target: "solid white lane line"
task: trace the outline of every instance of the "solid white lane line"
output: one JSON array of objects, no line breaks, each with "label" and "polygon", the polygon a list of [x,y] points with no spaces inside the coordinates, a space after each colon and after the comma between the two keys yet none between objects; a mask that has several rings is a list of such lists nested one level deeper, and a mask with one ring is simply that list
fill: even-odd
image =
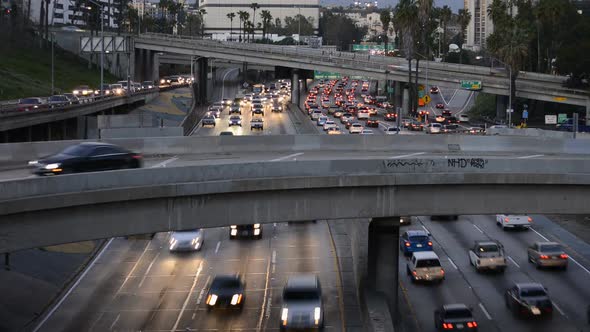
[{"label": "solid white lane line", "polygon": [[275,264],[276,262],[276,250],[273,250],[272,254],[272,258],[271,260],[272,264]]},{"label": "solid white lane line", "polygon": [[139,263],[147,251],[151,241],[148,241],[146,245],[146,246],[131,270],[126,277],[120,287],[117,291],[113,297],[114,298],[116,298],[119,293],[123,288],[127,282],[133,274]]},{"label": "solid white lane line", "polygon": [[140,289],[143,284],[155,262],[159,256],[160,254],[160,252],[157,253],[157,254],[149,265],[140,282],[138,286]]},{"label": "solid white lane line", "polygon": [[520,268],[520,265],[517,263],[516,263],[514,259],[509,256],[507,256],[508,260],[510,260],[513,264],[519,268]]},{"label": "solid white lane line", "polygon": [[118,314],[116,318],[110,326],[109,330],[113,330],[113,328],[116,324],[120,318],[120,314]]},{"label": "solid white lane line", "polygon": [[302,152],[299,153],[296,153],[282,157],[270,160],[272,162],[276,161],[280,161],[295,157],[305,154]]},{"label": "solid white lane line", "polygon": [[114,239],[115,238],[111,238],[96,256],[80,276],[65,294],[36,327],[32,332],[37,332],[55,312],[63,303],[66,299],[73,291],[96,263],[102,256],[107,249],[111,244]]},{"label": "solid white lane line", "polygon": [[421,227],[428,233],[430,234],[429,230],[423,225]]},{"label": "solid white lane line", "polygon": [[529,159],[533,158],[540,157],[544,156],[544,154],[538,154],[534,155],[529,155],[525,156],[517,157],[517,159]]},{"label": "solid white lane line", "polygon": [[175,161],[179,159],[178,157],[174,157],[169,159],[152,166],[150,167],[153,168],[166,167],[166,165]]},{"label": "solid white lane line", "polygon": [[219,240],[216,246],[215,253],[217,254],[219,250],[221,244],[221,240],[220,242]]},{"label": "solid white lane line", "polygon": [[402,158],[415,156],[420,155],[426,154],[426,152],[416,152],[418,153],[413,153],[404,155],[400,155],[389,157],[389,159],[397,159]]},{"label": "solid white lane line", "polygon": [[[205,292],[206,292],[207,287],[209,283],[211,276],[209,275],[206,281],[204,286],[201,290],[197,299],[197,305],[200,305]],[[193,320],[195,315],[193,313]]]},{"label": "solid white lane line", "polygon": [[265,316],[267,301],[271,301],[270,300],[267,295],[269,291],[269,279],[270,274],[271,260],[269,260],[267,266],[266,276],[265,281],[265,285],[263,297],[263,302],[261,306],[261,312],[259,318],[259,320],[257,326],[256,331],[260,332],[262,329],[263,320]]},{"label": "solid white lane line", "polygon": [[193,283],[189,292],[188,293],[180,312],[172,329],[171,328],[171,332],[176,331],[179,324],[182,316],[187,306],[192,293],[193,293],[195,287],[203,267],[203,261],[201,261],[194,278]]},{"label": "solid white lane line", "polygon": [[481,302],[480,301],[479,306],[483,312],[484,316],[485,314],[486,316],[489,320],[492,320],[492,316],[490,316],[490,313],[486,310],[486,306],[485,308]]},{"label": "solid white lane line", "polygon": [[530,229],[546,241],[550,242],[550,240],[546,237],[544,236],[533,228],[534,227],[530,227]]},{"label": "solid white lane line", "polygon": [[562,316],[566,316],[563,310],[553,301],[552,300],[553,305],[558,311]]},{"label": "solid white lane line", "polygon": [[448,257],[448,259],[452,266],[457,270],[458,270],[458,268],[450,257]]},{"label": "solid white lane line", "polygon": [[477,225],[473,224],[473,225],[479,232],[483,234],[484,233],[483,230],[480,229]]}]

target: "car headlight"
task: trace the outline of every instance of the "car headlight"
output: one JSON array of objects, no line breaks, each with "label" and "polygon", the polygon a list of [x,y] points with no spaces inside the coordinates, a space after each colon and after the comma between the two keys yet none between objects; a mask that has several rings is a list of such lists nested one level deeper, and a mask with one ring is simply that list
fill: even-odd
[{"label": "car headlight", "polygon": [[54,169],[55,169],[59,168],[60,164],[58,163],[52,163],[47,165],[46,164],[45,169],[49,170]]},{"label": "car headlight", "polygon": [[178,242],[175,238],[172,238],[170,241],[170,250],[173,250],[176,246]]},{"label": "car headlight", "polygon": [[232,305],[236,305],[240,303],[242,298],[242,294],[234,294],[232,297],[230,304]]},{"label": "car headlight", "polygon": [[218,298],[218,296],[214,294],[210,294],[207,299],[206,303],[211,306],[213,306],[215,305]]},{"label": "car headlight", "polygon": [[314,312],[314,316],[315,324],[318,326],[321,315],[321,308],[319,307],[315,307]]},{"label": "car headlight", "polygon": [[40,106],[37,105],[34,105],[33,108],[36,109]]},{"label": "car headlight", "polygon": [[283,308],[281,314],[282,325],[283,324],[285,326],[287,325],[288,315],[288,308]]},{"label": "car headlight", "polygon": [[73,93],[74,94],[76,95],[80,93],[80,91],[76,90],[74,90]]},{"label": "car headlight", "polygon": [[231,228],[230,235],[232,236],[236,236],[237,234],[237,229],[233,228],[232,230]]},{"label": "car headlight", "polygon": [[198,243],[199,241],[199,237],[197,237],[193,239],[191,243],[193,244],[191,245],[194,245]]},{"label": "car headlight", "polygon": [[261,226],[261,224],[259,223],[257,223],[252,226],[255,228],[260,228]]},{"label": "car headlight", "polygon": [[260,234],[260,229],[254,229],[254,235],[256,236]]}]

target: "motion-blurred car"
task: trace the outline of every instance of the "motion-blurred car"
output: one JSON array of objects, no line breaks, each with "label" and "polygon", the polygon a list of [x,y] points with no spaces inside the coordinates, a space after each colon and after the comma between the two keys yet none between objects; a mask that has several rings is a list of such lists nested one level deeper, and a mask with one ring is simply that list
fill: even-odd
[{"label": "motion-blurred car", "polygon": [[444,107],[445,107],[443,103],[437,103],[435,106],[436,109],[444,109]]},{"label": "motion-blurred car", "polygon": [[547,267],[554,267],[559,268],[566,270],[568,266],[568,256],[565,252],[560,244],[555,242],[536,242],[528,248],[527,251],[528,260],[532,263],[538,268]]},{"label": "motion-blurred car", "polygon": [[254,224],[234,225],[230,225],[230,233],[229,238],[234,239],[240,237],[253,237],[258,239],[262,239],[262,225],[258,223]]},{"label": "motion-blurred car", "polygon": [[478,324],[473,316],[471,309],[464,304],[446,304],[434,311],[434,324],[437,331],[477,331]]},{"label": "motion-blurred car", "polygon": [[435,86],[432,86],[430,89],[430,93],[433,94],[438,94],[439,92],[439,88]]},{"label": "motion-blurred car", "polygon": [[551,317],[553,312],[553,305],[545,287],[538,283],[517,283],[505,292],[505,302],[507,307],[512,311],[514,315],[523,316],[544,316]]},{"label": "motion-blurred car", "polygon": [[468,133],[471,134],[481,134],[485,133],[485,130],[483,128],[477,127],[471,127],[468,129]]},{"label": "motion-blurred car", "polygon": [[33,173],[40,175],[53,175],[84,172],[88,172],[109,170],[135,168],[140,168],[142,164],[142,157],[141,155],[112,144],[93,142],[86,142],[70,146],[57,154],[45,157],[35,161],[30,161],[28,165],[36,167]]},{"label": "motion-blurred car", "polygon": [[469,116],[464,114],[459,114],[458,118],[459,122],[464,123],[468,123],[470,120]]},{"label": "motion-blurred car", "polygon": [[210,310],[216,307],[242,309],[245,301],[245,286],[240,276],[236,274],[237,275],[219,275],[215,276],[209,288],[205,302],[208,310]]},{"label": "motion-blurred car", "polygon": [[203,230],[199,229],[197,230],[175,231],[170,234],[169,247],[169,251],[173,252],[176,251],[197,251],[201,250],[203,242]]},{"label": "motion-blurred car", "polygon": [[47,101],[49,108],[58,108],[67,106],[72,105],[70,101],[66,96],[62,95],[53,95],[48,98]]},{"label": "motion-blurred car", "polygon": [[433,243],[428,233],[422,230],[410,230],[405,232],[404,232],[400,238],[400,248],[405,256],[410,256],[413,252],[426,251],[433,251]]},{"label": "motion-blurred car", "polygon": [[111,84],[111,90],[114,96],[121,96],[127,93],[126,92],[126,91],[122,85],[122,84],[117,83],[115,84]]},{"label": "motion-blurred car", "polygon": [[241,115],[242,113],[240,105],[236,105],[232,104],[230,107],[229,114],[239,114]]},{"label": "motion-blurred car", "polygon": [[201,121],[203,127],[210,126],[216,127],[216,119],[214,115],[208,112],[202,119]]},{"label": "motion-blurred car", "polygon": [[231,116],[230,116],[228,125],[231,127],[235,125],[241,127],[242,125],[242,119],[240,115],[233,115]]},{"label": "motion-blurred car", "polygon": [[289,278],[283,290],[280,329],[283,331],[289,329],[323,329],[324,325],[324,312],[321,287],[318,277],[314,275],[296,275]]},{"label": "motion-blurred car", "polygon": [[411,224],[412,222],[412,217],[410,216],[401,216],[400,219],[400,226],[407,225]]},{"label": "motion-blurred car", "polygon": [[367,119],[366,125],[367,127],[378,128],[379,126],[379,121],[377,120],[369,119],[368,121]]},{"label": "motion-blurred car", "polygon": [[416,121],[411,121],[408,126],[408,129],[411,131],[423,131],[424,127],[424,124],[420,122]]},{"label": "motion-blurred car", "polygon": [[145,81],[143,82],[142,82],[141,86],[143,90],[151,89],[155,88],[153,87],[155,86],[153,81]]},{"label": "motion-blurred car", "polygon": [[389,127],[384,130],[385,134],[389,135],[398,134],[400,132],[400,128],[393,126],[391,127]]},{"label": "motion-blurred car", "polygon": [[44,101],[42,98],[34,97],[32,98],[26,98],[20,99],[17,106],[17,110],[20,111],[30,111],[40,109],[44,109],[48,107],[48,106]]},{"label": "motion-blurred car", "polygon": [[329,128],[327,132],[328,135],[339,135],[343,133],[339,127],[331,127],[333,128]]},{"label": "motion-blurred car", "polygon": [[253,118],[251,121],[251,127],[250,125],[251,130],[257,129],[258,130],[263,130],[264,126],[263,119],[261,118]]}]

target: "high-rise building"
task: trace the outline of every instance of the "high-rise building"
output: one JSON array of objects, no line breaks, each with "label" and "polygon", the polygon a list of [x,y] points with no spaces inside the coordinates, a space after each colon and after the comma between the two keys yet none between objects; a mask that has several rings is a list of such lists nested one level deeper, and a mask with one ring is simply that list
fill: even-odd
[{"label": "high-rise building", "polygon": [[471,20],[466,30],[466,37],[464,41],[464,48],[477,51],[485,47],[486,39],[493,31],[494,27],[493,23],[488,14],[488,8],[491,4],[493,0],[464,0],[464,8],[468,10],[471,15]]},{"label": "high-rise building", "polygon": [[[89,11],[88,7],[96,5],[90,2],[85,4],[80,2],[78,3],[73,0],[55,0],[49,2],[48,15],[48,25],[52,26],[57,25],[71,25],[84,26],[88,17]],[[115,17],[118,12],[119,0],[95,0],[103,5],[104,22],[105,28],[116,28],[117,26]],[[25,0],[31,2],[29,16],[32,22],[39,23],[42,21],[41,14],[41,2],[45,0]]]}]

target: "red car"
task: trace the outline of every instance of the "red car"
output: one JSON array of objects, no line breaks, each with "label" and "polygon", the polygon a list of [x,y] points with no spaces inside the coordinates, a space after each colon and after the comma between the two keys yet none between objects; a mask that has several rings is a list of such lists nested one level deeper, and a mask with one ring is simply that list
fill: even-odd
[{"label": "red car", "polygon": [[435,107],[437,108],[435,109],[444,109],[445,107],[443,103],[437,103]]},{"label": "red car", "polygon": [[434,86],[432,88],[431,86],[430,93],[433,94],[438,94],[439,92],[439,91],[438,87]]},{"label": "red car", "polygon": [[44,109],[48,107],[41,98],[33,97],[35,98],[28,98],[20,99],[18,104],[17,107],[18,111],[30,111],[40,109]]},{"label": "red car", "polygon": [[397,119],[397,113],[394,113],[390,112],[386,114],[384,118],[385,118],[386,121],[396,121]]},{"label": "red car", "polygon": [[368,127],[372,127],[377,128],[379,127],[379,122],[378,120],[374,120],[368,119],[366,123],[367,128]]}]

